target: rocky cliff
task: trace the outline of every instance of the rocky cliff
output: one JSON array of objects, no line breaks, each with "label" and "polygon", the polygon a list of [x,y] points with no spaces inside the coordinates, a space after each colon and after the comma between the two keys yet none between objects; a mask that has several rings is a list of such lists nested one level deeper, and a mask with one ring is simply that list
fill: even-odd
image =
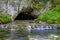
[{"label": "rocky cliff", "polygon": [[[35,16],[40,14],[40,10],[41,8],[41,11],[44,10],[43,6],[49,3],[47,3],[48,1],[44,0],[46,1],[41,0],[43,1],[39,0],[35,1],[37,0],[0,0],[0,9],[4,10],[3,11],[3,13],[8,13],[9,14],[14,18],[21,12],[25,12],[29,11],[30,13],[30,14],[35,15]],[[35,10],[31,13],[31,10],[31,9]],[[38,9],[39,11],[37,11]],[[45,2],[46,2],[46,3],[45,3]]]}]

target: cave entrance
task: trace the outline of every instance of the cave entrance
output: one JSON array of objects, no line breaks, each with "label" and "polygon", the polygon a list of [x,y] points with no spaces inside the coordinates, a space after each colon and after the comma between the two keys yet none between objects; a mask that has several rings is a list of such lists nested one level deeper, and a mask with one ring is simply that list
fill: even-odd
[{"label": "cave entrance", "polygon": [[22,12],[20,13],[19,13],[17,17],[16,16],[15,20],[34,20],[36,18],[30,14],[24,13],[26,12]]}]

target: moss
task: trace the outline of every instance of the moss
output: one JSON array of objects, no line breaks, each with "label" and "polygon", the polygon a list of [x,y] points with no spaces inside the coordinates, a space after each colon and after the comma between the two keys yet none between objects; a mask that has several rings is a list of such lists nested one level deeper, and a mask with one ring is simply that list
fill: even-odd
[{"label": "moss", "polygon": [[11,17],[12,16],[6,13],[3,14],[0,14],[0,23],[7,23],[12,21]]},{"label": "moss", "polygon": [[38,17],[35,21],[36,22],[43,21],[49,24],[60,24],[60,5],[56,5],[56,7],[55,7],[51,10],[46,11],[46,12],[39,16]]}]

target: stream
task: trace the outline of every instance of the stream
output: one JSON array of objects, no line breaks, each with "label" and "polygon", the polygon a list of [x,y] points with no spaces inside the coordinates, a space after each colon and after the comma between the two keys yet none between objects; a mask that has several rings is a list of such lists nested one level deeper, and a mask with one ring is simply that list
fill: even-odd
[{"label": "stream", "polygon": [[[60,29],[55,28],[57,27],[50,26],[38,25],[32,28],[31,27],[28,23],[27,28],[28,32],[27,30],[28,36],[30,38],[23,37],[19,37],[19,34],[18,37],[15,31],[18,30],[16,28],[18,27],[11,27],[10,31],[11,29],[11,33],[9,34],[10,36],[5,40],[50,40],[49,37],[51,35],[55,36],[56,35],[60,35],[59,32],[60,34]],[[22,30],[21,29],[21,31],[22,31]]]},{"label": "stream", "polygon": [[[0,28],[3,28],[3,30],[7,30],[7,29],[12,30],[10,31],[10,34],[6,34],[6,33],[4,33],[4,36],[6,34],[7,38],[4,39],[4,40],[50,40],[49,38],[51,37],[49,37],[50,36],[53,35],[54,37],[55,35],[60,35],[60,29],[57,29],[56,27],[53,26],[48,26],[46,25],[45,27],[44,25],[41,24],[34,24],[34,23],[31,23],[31,25],[33,24],[32,29],[30,25],[28,22],[21,22],[24,23],[25,25],[27,25],[27,29],[26,30],[27,30],[27,35],[28,37],[21,37],[19,36],[20,34],[18,34],[17,32],[20,32],[20,31],[15,31],[18,30],[17,28],[19,28],[16,25],[13,25],[14,24],[14,22],[9,24],[10,25],[10,29],[9,29],[9,27],[5,25],[5,26],[2,24],[2,25],[0,25]],[[0,34],[2,34],[2,32],[4,32],[4,31],[0,31]],[[0,29],[0,30],[2,30],[2,29]],[[18,24],[20,25],[19,23]],[[33,27],[33,26],[35,26]],[[6,26],[6,27],[5,26]],[[22,30],[21,30],[22,31]],[[8,31],[7,32],[8,32]],[[25,34],[25,33],[24,33]],[[23,34],[22,34],[23,35]],[[1,36],[0,36],[1,37]],[[54,39],[53,40],[54,40]]]},{"label": "stream", "polygon": [[[50,37],[48,36],[53,35],[58,35],[56,31],[56,29],[49,29],[45,30],[33,30],[33,31],[30,35],[32,38],[27,39],[22,37],[23,38],[19,38],[16,40],[52,40],[48,38]],[[57,30],[58,32],[59,33],[60,31]],[[60,34],[59,34],[59,35],[60,35]]]}]

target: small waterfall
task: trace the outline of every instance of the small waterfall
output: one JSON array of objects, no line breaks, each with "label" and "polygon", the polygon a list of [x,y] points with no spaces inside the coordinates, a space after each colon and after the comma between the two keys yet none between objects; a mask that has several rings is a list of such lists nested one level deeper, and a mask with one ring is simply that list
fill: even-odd
[{"label": "small waterfall", "polygon": [[32,28],[34,29],[41,30],[52,30],[53,28],[53,30],[57,28],[50,26],[44,26],[42,25],[38,26],[38,24],[36,28]]}]

